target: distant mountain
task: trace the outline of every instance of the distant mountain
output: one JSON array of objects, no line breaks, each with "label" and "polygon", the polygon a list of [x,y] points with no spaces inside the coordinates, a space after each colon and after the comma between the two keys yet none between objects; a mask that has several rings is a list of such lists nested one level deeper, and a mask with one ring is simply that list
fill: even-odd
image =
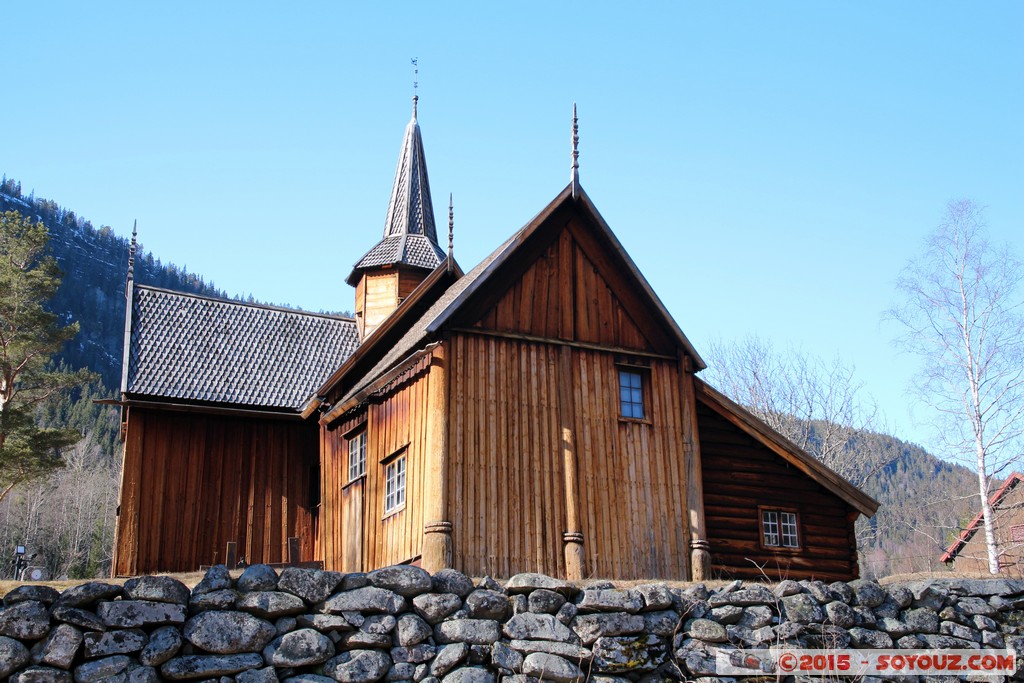
[{"label": "distant mountain", "polygon": [[[71,368],[88,367],[102,376],[101,386],[87,387],[69,400],[49,408],[41,419],[52,424],[69,424],[91,435],[106,462],[118,461],[118,426],[115,410],[93,405],[92,398],[117,396],[120,380],[125,308],[124,298],[129,240],[114,235],[110,227],[97,227],[51,200],[23,196],[20,183],[5,177],[0,182],[0,211],[14,210],[43,222],[49,228],[51,249],[64,273],[63,284],[50,308],[68,321],[78,320],[82,331],[59,359]],[[865,575],[875,575],[939,569],[942,549],[975,513],[974,475],[966,468],[943,462],[917,446],[883,434],[860,432],[851,446],[851,456],[868,441],[872,450],[883,454],[884,467],[875,473],[860,465],[847,468],[860,486],[882,504],[876,517],[857,526]],[[136,258],[135,275],[137,282],[179,291],[224,297],[224,293],[198,275],[165,263],[141,250]]]}]

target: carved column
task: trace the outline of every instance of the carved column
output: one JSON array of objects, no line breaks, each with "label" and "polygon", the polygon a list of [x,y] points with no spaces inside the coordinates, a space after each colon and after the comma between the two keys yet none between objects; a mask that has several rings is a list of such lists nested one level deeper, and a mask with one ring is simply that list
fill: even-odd
[{"label": "carved column", "polygon": [[584,536],[581,529],[577,455],[573,428],[575,415],[573,402],[571,362],[573,353],[568,346],[561,346],[559,361],[559,417],[561,426],[567,529],[563,534],[563,546],[567,580],[578,581],[584,579],[585,569]]},{"label": "carved column", "polygon": [[682,370],[681,400],[682,412],[683,442],[686,471],[686,489],[687,505],[690,533],[690,580],[699,581],[710,579],[711,574],[711,563],[710,546],[707,540],[706,533],[702,472],[697,419],[695,389],[692,362],[689,357],[683,356],[680,363]]},{"label": "carved column", "polygon": [[452,566],[452,524],[448,517],[448,381],[445,345],[440,345],[434,349],[428,377],[427,453],[426,478],[424,489],[425,509],[425,519],[422,555],[422,567],[432,573]]}]

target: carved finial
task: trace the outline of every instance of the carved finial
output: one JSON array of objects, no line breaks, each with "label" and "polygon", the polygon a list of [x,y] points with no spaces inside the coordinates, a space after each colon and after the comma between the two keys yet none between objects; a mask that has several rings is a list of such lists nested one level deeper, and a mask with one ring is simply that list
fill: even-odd
[{"label": "carved finial", "polygon": [[414,73],[413,88],[414,92],[413,99],[413,119],[416,119],[417,115],[418,91],[418,58],[411,58],[411,63],[414,68]]},{"label": "carved finial", "polygon": [[572,194],[574,198],[578,195],[579,187],[579,167],[578,156],[579,158],[578,145],[579,138],[578,133],[578,124],[576,103],[574,101],[573,108],[572,143],[572,165],[571,174]]},{"label": "carved finial", "polygon": [[133,231],[130,245],[128,263],[128,271],[127,276],[129,280],[132,280],[134,275],[134,266],[137,247],[137,220],[135,220],[133,224]]},{"label": "carved finial", "polygon": [[449,273],[453,271],[454,268],[453,263],[453,227],[454,223],[453,214],[453,206],[452,193],[450,193],[449,210],[448,239],[448,263],[447,268]]}]

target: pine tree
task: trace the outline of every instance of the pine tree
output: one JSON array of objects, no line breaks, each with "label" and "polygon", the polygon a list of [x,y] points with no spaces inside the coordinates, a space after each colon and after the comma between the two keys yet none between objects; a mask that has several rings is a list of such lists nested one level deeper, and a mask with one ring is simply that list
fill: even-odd
[{"label": "pine tree", "polygon": [[56,261],[45,253],[49,234],[43,224],[34,222],[13,211],[0,214],[0,501],[18,484],[46,474],[62,465],[61,452],[78,441],[81,435],[74,429],[41,428],[36,421],[37,408],[94,377],[87,371],[70,372],[53,369],[51,358],[79,331],[76,322],[64,326],[56,315],[45,309],[45,304],[56,292],[61,281]]}]

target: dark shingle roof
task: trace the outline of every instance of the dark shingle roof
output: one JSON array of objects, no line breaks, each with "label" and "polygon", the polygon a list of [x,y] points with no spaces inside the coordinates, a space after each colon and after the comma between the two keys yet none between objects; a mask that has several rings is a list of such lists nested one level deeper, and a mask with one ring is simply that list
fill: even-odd
[{"label": "dark shingle roof", "polygon": [[126,390],[134,397],[148,397],[272,408],[296,409],[321,383],[355,351],[359,341],[355,322],[351,319],[185,294],[135,285],[132,307],[130,354]]},{"label": "dark shingle roof", "polygon": [[390,265],[398,263],[433,270],[444,260],[445,256],[438,246],[422,235],[409,234],[401,236],[386,237],[376,245],[355,264],[354,269],[359,270],[382,265]]}]

